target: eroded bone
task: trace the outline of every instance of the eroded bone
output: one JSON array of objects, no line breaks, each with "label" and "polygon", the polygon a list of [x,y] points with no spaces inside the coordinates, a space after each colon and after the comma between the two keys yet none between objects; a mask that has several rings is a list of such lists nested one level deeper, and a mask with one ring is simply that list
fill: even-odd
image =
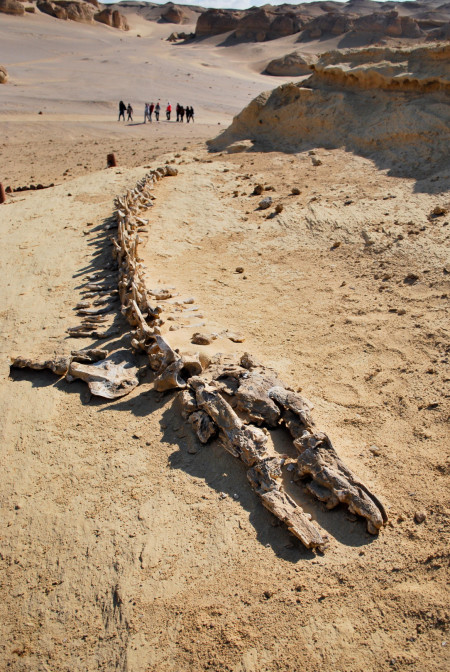
[{"label": "eroded bone", "polygon": [[278,481],[281,476],[282,458],[267,458],[248,471],[247,476],[252,486],[260,497],[264,506],[287,526],[290,532],[296,536],[308,548],[323,548],[325,541],[317,527],[311,521],[311,516],[304,511],[287,493],[283,491]]},{"label": "eroded bone", "polygon": [[72,362],[73,361],[84,363],[91,363],[99,361],[104,359],[108,356],[108,351],[103,349],[95,348],[91,348],[84,350],[79,350],[71,351]]},{"label": "eroded bone", "polygon": [[284,422],[294,439],[299,438],[305,430],[312,430],[315,426],[310,411],[312,404],[305,399],[298,393],[288,390],[281,386],[275,386],[268,391],[268,396],[283,409],[282,416]]},{"label": "eroded bone", "polygon": [[165,391],[178,388],[182,389],[186,387],[187,381],[190,377],[199,375],[202,371],[202,367],[198,356],[179,356],[175,361],[163,368],[162,373],[155,379],[154,384],[155,389],[159,391]]},{"label": "eroded bone", "polygon": [[223,433],[224,437],[224,446],[233,455],[240,458],[247,466],[251,466],[264,457],[266,451],[267,437],[263,431],[251,425],[244,425],[232,408],[220,395],[216,388],[206,384],[203,379],[197,376],[189,379],[189,387],[195,391],[197,405],[206,412]]},{"label": "eroded bone", "polygon": [[294,444],[300,453],[297,461],[299,478],[311,477],[314,482],[309,488],[311,493],[326,503],[327,508],[333,508],[340,502],[346,504],[351,512],[359,515],[367,519],[367,530],[375,535],[387,520],[387,515],[384,507],[378,499],[364,484],[359,481],[340,459],[327,435],[319,432],[312,434],[306,431],[302,437],[295,440]]},{"label": "eroded bone", "polygon": [[198,410],[198,407],[194,392],[189,389],[182,389],[179,393],[177,398],[180,408],[183,419],[188,419],[191,413],[193,413]]},{"label": "eroded bone", "polygon": [[54,356],[53,358],[47,359],[40,359],[34,360],[29,358],[21,357],[13,358],[11,364],[12,367],[21,368],[30,368],[36,370],[48,369],[57,375],[64,376],[68,371],[71,361],[71,356]]},{"label": "eroded bone", "polygon": [[218,431],[217,427],[208,414],[201,409],[190,414],[189,421],[191,424],[201,443],[205,444],[217,435]]},{"label": "eroded bone", "polygon": [[112,312],[112,309],[110,305],[109,305],[98,308],[83,308],[78,310],[78,313],[83,316],[96,316],[106,314]]},{"label": "eroded bone", "polygon": [[76,362],[71,363],[67,377],[68,380],[78,378],[88,383],[89,388],[92,394],[105,398],[110,399],[121,397],[129,393],[137,386],[139,381],[137,376],[138,369],[134,360],[128,350],[120,350],[101,361],[89,365]]}]

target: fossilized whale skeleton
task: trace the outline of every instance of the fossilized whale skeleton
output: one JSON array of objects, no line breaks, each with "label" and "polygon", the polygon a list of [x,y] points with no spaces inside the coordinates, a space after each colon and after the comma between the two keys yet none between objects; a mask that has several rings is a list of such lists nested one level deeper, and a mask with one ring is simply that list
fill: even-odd
[{"label": "fossilized whale skeleton", "polygon": [[[139,236],[138,229],[148,222],[142,219],[142,211],[151,205],[151,190],[161,178],[178,174],[172,165],[150,172],[131,190],[116,199],[117,236],[113,238],[113,253],[118,269],[118,291],[122,313],[132,328],[131,349],[147,354],[150,368],[157,374],[153,386],[160,392],[178,390],[182,417],[189,422],[201,444],[219,438],[226,450],[245,464],[249,482],[266,507],[308,548],[323,550],[327,541],[320,529],[283,488],[281,481],[283,470],[288,469],[290,479],[306,482],[308,491],[331,509],[341,503],[346,504],[351,512],[365,518],[369,532],[376,535],[387,520],[385,509],[376,496],[343,464],[328,436],[317,429],[311,414],[311,404],[299,394],[286,387],[278,378],[275,372],[259,363],[248,352],[239,358],[219,354],[209,359],[185,354],[173,349],[160,331],[163,323],[161,306],[151,306],[145,282],[144,269],[138,254]],[[59,375],[66,375],[67,379],[80,378],[88,383],[92,393],[108,398],[123,396],[138,384],[137,371],[130,351],[120,351],[108,356],[104,349],[73,351],[71,356],[38,361],[21,358],[12,359],[12,366],[50,369]],[[284,426],[292,439],[296,452],[296,459],[278,454],[271,448],[268,430]]]}]

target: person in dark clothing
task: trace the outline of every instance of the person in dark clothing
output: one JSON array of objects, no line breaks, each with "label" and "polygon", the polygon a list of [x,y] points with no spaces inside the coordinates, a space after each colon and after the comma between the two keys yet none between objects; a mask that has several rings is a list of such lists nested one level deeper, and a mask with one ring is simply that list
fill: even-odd
[{"label": "person in dark clothing", "polygon": [[179,103],[177,103],[176,108],[176,121],[179,122],[180,120],[180,111],[181,107]]},{"label": "person in dark clothing", "polygon": [[127,121],[133,121],[132,115],[133,113],[133,109],[130,103],[129,103],[126,109],[127,109]]},{"label": "person in dark clothing", "polygon": [[185,109],[183,106],[180,106],[179,111],[180,121],[182,122],[184,121]]},{"label": "person in dark clothing", "polygon": [[158,101],[155,107],[155,115],[156,121],[160,122],[159,121],[160,109],[160,105]]},{"label": "person in dark clothing", "polygon": [[153,102],[151,103],[150,104],[148,110],[148,117],[150,122],[152,122],[152,115],[155,108],[155,106]]},{"label": "person in dark clothing", "polygon": [[119,116],[118,120],[119,122],[122,116],[123,120],[124,122],[125,120],[125,112],[127,108],[126,107],[123,101],[120,101],[119,104]]},{"label": "person in dark clothing", "polygon": [[192,106],[188,106],[187,108],[186,106],[186,120],[188,124],[189,122],[190,121],[194,122],[194,110]]}]

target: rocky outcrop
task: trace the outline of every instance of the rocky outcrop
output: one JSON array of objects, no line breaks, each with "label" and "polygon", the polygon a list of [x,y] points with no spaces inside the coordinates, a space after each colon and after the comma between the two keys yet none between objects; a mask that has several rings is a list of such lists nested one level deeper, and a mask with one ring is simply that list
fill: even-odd
[{"label": "rocky outcrop", "polygon": [[195,38],[195,34],[193,33],[179,32],[172,32],[167,39],[167,41],[172,42],[176,42],[180,40],[186,40]]},{"label": "rocky outcrop", "polygon": [[291,11],[279,13],[265,8],[251,9],[241,18],[235,31],[235,37],[239,40],[262,41],[275,39],[293,34],[299,31],[304,22],[297,14]]},{"label": "rocky outcrop", "polygon": [[38,0],[37,7],[41,12],[62,20],[71,20],[86,23],[92,23],[94,20],[117,29],[124,30],[130,30],[126,18],[117,10],[110,8],[106,8],[99,12],[96,12],[96,8],[100,6],[97,0],[80,1],[64,0],[56,0],[53,2],[49,0]]},{"label": "rocky outcrop", "polygon": [[39,10],[41,12],[56,18],[63,20],[68,20],[67,11],[63,8],[48,0],[38,0],[37,7]]},{"label": "rocky outcrop", "polygon": [[94,15],[94,20],[114,28],[126,31],[129,30],[129,26],[125,16],[120,14],[118,10],[113,10],[109,8],[105,8],[105,9],[98,13]]},{"label": "rocky outcrop", "polygon": [[315,18],[306,25],[302,34],[302,39],[307,40],[318,39],[322,37],[337,36],[341,35],[353,29],[353,20],[356,16],[349,14],[342,15],[344,14],[330,12]]},{"label": "rocky outcrop", "polygon": [[221,150],[239,140],[250,139],[264,147],[276,150],[304,150],[315,146],[340,147],[371,158],[382,168],[388,168],[392,174],[421,178],[448,167],[448,147],[450,143],[450,116],[448,105],[450,82],[448,67],[450,48],[449,44],[402,49],[376,48],[330,52],[323,55],[315,65],[312,76],[301,84],[286,84],[259,96],[234,119],[230,127],[209,144],[212,150]]},{"label": "rocky outcrop", "polygon": [[74,2],[70,0],[55,0],[55,5],[66,10],[68,19],[74,21],[85,23],[92,23],[95,12],[94,6],[87,2]]},{"label": "rocky outcrop", "polygon": [[426,46],[409,49],[381,48],[373,48],[337,51],[332,51],[322,55],[318,62],[312,66],[314,72],[307,84],[314,88],[321,88],[325,86],[348,88],[352,88],[397,91],[409,91],[422,94],[434,91],[450,93],[450,71],[448,67],[448,60],[450,56],[450,45],[442,47],[430,47]]},{"label": "rocky outcrop", "polygon": [[0,84],[6,83],[7,79],[8,79],[8,75],[7,71],[5,67],[0,65]]},{"label": "rocky outcrop", "polygon": [[69,19],[77,22],[90,23],[92,22],[95,14],[95,8],[90,2],[77,2],[69,0],[56,0],[52,2],[48,0],[38,0],[37,6],[40,11],[44,13],[59,19],[65,20]]},{"label": "rocky outcrop", "polygon": [[196,37],[202,37],[213,36],[235,30],[238,25],[242,13],[237,11],[210,9],[200,15],[197,22],[195,31]]},{"label": "rocky outcrop", "polygon": [[432,30],[427,34],[427,41],[443,40],[450,41],[450,22],[448,22],[439,27]]},{"label": "rocky outcrop", "polygon": [[189,18],[180,6],[169,3],[168,8],[161,13],[161,18],[165,21],[169,23],[180,24],[184,24],[189,22]]},{"label": "rocky outcrop", "polygon": [[3,13],[11,15],[21,15],[25,14],[25,9],[21,3],[14,0],[0,0],[0,13]]},{"label": "rocky outcrop", "polygon": [[383,37],[396,37],[417,38],[422,36],[423,32],[416,21],[408,16],[400,16],[398,10],[388,12],[378,12],[358,17],[354,14],[332,12],[316,17],[306,25],[301,37],[303,41],[342,35],[351,32],[355,35],[367,35],[369,39]]},{"label": "rocky outcrop", "polygon": [[264,41],[267,37],[272,23],[275,17],[273,13],[268,11],[264,8],[260,8],[250,12],[240,20],[235,31],[235,36],[240,39],[259,41]]},{"label": "rocky outcrop", "polygon": [[311,64],[313,60],[311,56],[302,55],[298,52],[293,52],[280,58],[270,61],[265,70],[266,74],[278,76],[302,76],[311,74]]},{"label": "rocky outcrop", "polygon": [[376,35],[391,37],[419,37],[423,34],[416,21],[408,16],[399,16],[399,11],[391,11],[389,12],[379,12],[360,17],[354,21],[354,30],[358,32],[364,32]]}]

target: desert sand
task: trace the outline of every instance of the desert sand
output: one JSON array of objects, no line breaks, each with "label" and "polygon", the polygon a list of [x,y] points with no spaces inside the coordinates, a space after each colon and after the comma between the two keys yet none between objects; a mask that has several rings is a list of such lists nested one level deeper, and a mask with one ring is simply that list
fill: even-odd
[{"label": "desert sand", "polygon": [[[303,147],[288,147],[290,131],[264,144],[255,142],[255,105],[266,105],[267,95],[240,113],[258,95],[292,79],[260,75],[265,62],[293,51],[294,35],[267,43],[220,47],[220,37],[173,45],[165,39],[174,27],[127,14],[131,29],[126,34],[101,25],[83,25],[35,15],[0,17],[0,63],[8,69],[9,82],[1,87],[1,182],[13,191],[0,207],[2,290],[0,408],[2,413],[0,667],[6,670],[173,672],[205,670],[234,672],[448,670],[448,433],[449,181],[450,167],[441,158],[438,168],[400,170],[385,155],[382,161],[346,146],[330,146],[317,136]],[[295,483],[287,483],[290,492],[328,538],[322,554],[305,549],[261,504],[247,482],[245,467],[216,441],[202,446],[177,410],[176,393],[158,393],[142,356],[140,384],[127,396],[111,402],[91,395],[83,381],[68,382],[47,371],[10,368],[11,357],[65,354],[83,347],[130,348],[130,330],[116,303],[105,324],[109,338],[70,339],[66,330],[80,323],[76,308],[89,281],[116,282],[110,237],[114,230],[114,198],[132,188],[149,170],[168,164],[179,173],[157,182],[139,245],[149,290],[166,287],[173,296],[163,304],[163,333],[173,347],[206,354],[250,352],[313,403],[316,422],[332,439],[342,459],[384,503],[390,520],[376,536],[367,533],[364,522],[342,506],[330,511]],[[144,101],[153,98],[195,106],[195,124],[142,124]],[[118,100],[134,104],[135,124],[117,123]],[[190,338],[197,331],[218,335],[210,346],[193,345]],[[336,48],[336,40],[307,44],[311,55]],[[115,152],[118,167],[106,168],[106,154]],[[38,183],[50,188],[18,192],[12,190]],[[231,125],[221,143],[205,144]],[[272,208],[261,211],[259,201],[271,195]],[[229,331],[243,334],[242,344],[229,340]],[[283,442],[282,428],[272,435]]]}]

